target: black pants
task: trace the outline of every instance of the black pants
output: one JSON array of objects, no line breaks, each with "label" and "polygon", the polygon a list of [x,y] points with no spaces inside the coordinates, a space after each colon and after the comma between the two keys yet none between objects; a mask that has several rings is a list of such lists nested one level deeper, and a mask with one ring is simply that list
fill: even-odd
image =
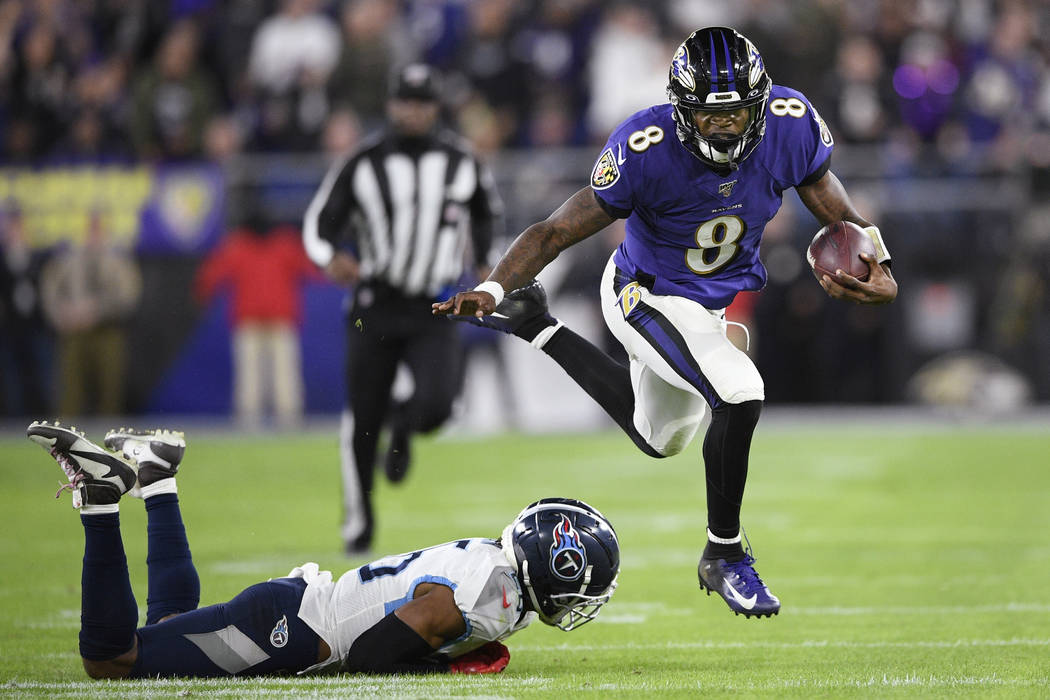
[{"label": "black pants", "polygon": [[415,386],[413,395],[399,411],[398,421],[411,432],[429,432],[443,425],[450,417],[453,403],[462,386],[462,347],[459,325],[447,318],[432,315],[430,297],[406,297],[384,285],[364,283],[357,290],[348,321],[347,370],[349,405],[354,421],[350,448],[359,481],[361,504],[365,511],[364,530],[358,535],[343,534],[351,539],[346,543],[358,549],[367,548],[371,541],[374,525],[371,497],[378,439],[391,407],[391,390],[399,363],[405,363],[412,374]]}]

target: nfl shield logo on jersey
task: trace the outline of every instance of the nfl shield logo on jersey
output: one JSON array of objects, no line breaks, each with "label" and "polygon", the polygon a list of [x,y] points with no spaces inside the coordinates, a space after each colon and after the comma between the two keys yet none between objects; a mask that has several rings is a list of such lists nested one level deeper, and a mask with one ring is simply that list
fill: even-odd
[{"label": "nfl shield logo on jersey", "polygon": [[596,164],[592,173],[592,186],[596,189],[603,189],[608,187],[617,181],[620,175],[615,156],[610,147],[604,151]]},{"label": "nfl shield logo on jersey", "polygon": [[562,515],[561,522],[554,528],[554,543],[550,549],[551,563],[550,568],[553,574],[562,580],[571,581],[578,579],[586,569],[586,552],[581,543],[579,534],[566,516]]},{"label": "nfl shield logo on jersey", "polygon": [[275,647],[280,648],[285,646],[289,640],[288,625],[286,615],[277,622],[270,635],[270,643]]},{"label": "nfl shield logo on jersey", "polygon": [[722,183],[718,186],[718,191],[724,198],[728,198],[731,194],[734,186],[737,182],[737,180],[734,180]]}]

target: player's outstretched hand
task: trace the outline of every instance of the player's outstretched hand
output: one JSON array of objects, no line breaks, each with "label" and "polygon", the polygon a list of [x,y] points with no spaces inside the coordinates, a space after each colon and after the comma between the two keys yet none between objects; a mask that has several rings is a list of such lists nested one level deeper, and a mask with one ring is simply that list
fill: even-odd
[{"label": "player's outstretched hand", "polygon": [[890,303],[896,298],[898,289],[896,282],[887,268],[876,262],[875,257],[865,253],[860,255],[869,267],[869,275],[867,281],[862,281],[842,271],[838,271],[834,276],[823,275],[819,283],[832,298],[845,300],[860,304],[880,305]]},{"label": "player's outstretched hand", "polygon": [[497,641],[493,641],[452,660],[449,667],[449,673],[474,674],[487,674],[503,672],[510,660],[510,653],[508,647]]},{"label": "player's outstretched hand", "polygon": [[469,290],[458,293],[450,299],[443,302],[437,302],[432,305],[432,314],[437,315],[472,315],[479,318],[492,313],[495,309],[495,299],[489,292]]}]

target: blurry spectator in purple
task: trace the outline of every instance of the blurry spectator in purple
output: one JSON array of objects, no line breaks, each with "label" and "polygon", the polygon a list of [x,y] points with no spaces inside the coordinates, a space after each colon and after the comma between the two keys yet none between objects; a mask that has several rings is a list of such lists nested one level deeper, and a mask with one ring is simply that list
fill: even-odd
[{"label": "blurry spectator in purple", "polygon": [[395,66],[405,62],[410,57],[398,55],[397,47],[402,41],[397,2],[393,0],[348,0],[343,6],[341,15],[342,41],[341,54],[328,82],[328,93],[334,110],[351,110],[367,132],[384,123],[387,86],[387,76],[391,74]]},{"label": "blurry spectator in purple", "polygon": [[540,0],[534,19],[519,34],[518,40],[530,70],[529,87],[533,104],[530,123],[524,134],[524,146],[582,145],[589,142],[585,118],[590,96],[586,67],[589,60],[592,40],[599,26],[600,4],[594,0]]},{"label": "blurry spectator in purple", "polygon": [[20,210],[12,209],[5,213],[0,231],[0,342],[0,390],[0,414],[13,416],[30,415],[43,415],[51,411],[50,368],[52,338],[43,317],[39,286],[41,269],[46,257],[44,252],[30,248]]},{"label": "blurry spectator in purple", "polygon": [[1040,56],[1033,43],[1039,25],[1031,8],[1022,3],[1003,3],[1000,12],[983,43],[969,48],[970,67],[964,99],[966,124],[971,138],[978,142],[989,142],[1001,136],[1016,136],[1005,131],[1018,126],[1023,133],[1032,127],[1032,115],[1045,70],[1044,57]]},{"label": "blurry spectator in purple", "polygon": [[279,11],[261,24],[253,37],[249,66],[249,78],[259,101],[259,110],[256,140],[258,147],[270,150],[300,150],[315,147],[330,110],[326,88],[328,79],[338,60],[341,48],[341,40],[337,24],[318,10],[319,0],[282,0]]},{"label": "blurry spectator in purple", "polygon": [[121,415],[125,412],[124,394],[126,325],[140,298],[141,280],[138,265],[128,252],[111,243],[106,212],[95,210],[89,213],[90,219],[86,241],[82,245],[72,244],[49,260],[42,272],[41,287],[44,310],[59,338],[59,384],[61,391],[59,413],[71,418],[90,414]]},{"label": "blurry spectator in purple", "polygon": [[955,101],[955,94],[959,86],[959,72],[951,58],[951,47],[941,34],[921,29],[912,33],[905,39],[900,49],[899,65],[895,68],[892,80],[903,122],[915,130],[924,141],[934,141],[939,129],[951,118]]},{"label": "blurry spectator in purple", "polygon": [[406,26],[413,45],[419,47],[419,55],[413,58],[444,70],[446,75],[452,71],[459,48],[470,36],[469,4],[459,0],[409,0],[405,5],[405,16]]},{"label": "blurry spectator in purple", "polygon": [[161,42],[151,67],[144,70],[135,78],[131,126],[133,141],[140,158],[174,160],[202,157],[205,127],[217,108],[216,84],[198,65],[197,58],[199,37],[197,28],[192,20],[181,20],[172,26]]}]

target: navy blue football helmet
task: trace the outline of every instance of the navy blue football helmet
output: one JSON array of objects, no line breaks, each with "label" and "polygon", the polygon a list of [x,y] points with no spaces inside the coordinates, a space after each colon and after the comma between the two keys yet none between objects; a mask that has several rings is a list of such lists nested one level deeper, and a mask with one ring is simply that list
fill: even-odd
[{"label": "navy blue football helmet", "polygon": [[[696,30],[678,48],[671,62],[667,92],[674,111],[677,135],[685,147],[706,164],[716,169],[735,169],[758,145],[765,133],[765,111],[772,84],[761,56],[751,41],[733,29],[725,27],[710,27]],[[696,111],[730,111],[745,107],[749,110],[747,125],[741,136],[730,138],[704,138],[692,116]]]},{"label": "navy blue football helmet", "polygon": [[617,536],[608,520],[595,509],[578,499],[546,498],[530,504],[503,531],[501,542],[506,557],[517,567],[519,578],[528,594],[531,607],[543,622],[567,631],[578,627],[595,618],[603,605],[608,601],[616,588],[619,563],[619,549]]}]

